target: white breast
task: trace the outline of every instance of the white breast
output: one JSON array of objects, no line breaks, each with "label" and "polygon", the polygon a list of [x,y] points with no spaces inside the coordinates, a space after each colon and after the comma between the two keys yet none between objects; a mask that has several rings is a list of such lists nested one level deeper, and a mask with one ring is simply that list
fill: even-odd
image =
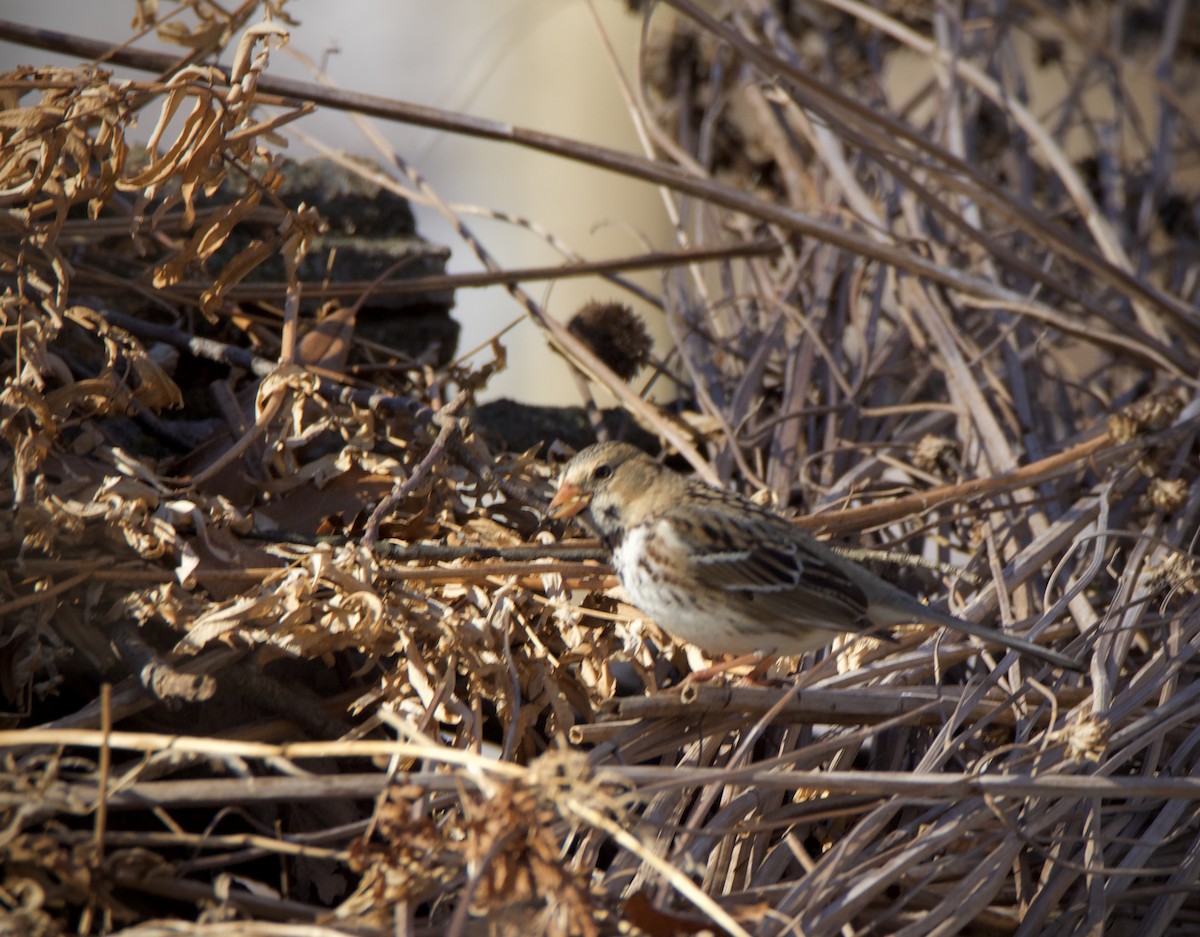
[{"label": "white breast", "polygon": [[780,643],[764,633],[747,634],[743,623],[719,590],[707,588],[691,576],[686,567],[686,548],[669,522],[660,520],[631,527],[613,555],[614,568],[630,601],[662,628],[677,638],[696,645],[714,654],[773,653]]}]

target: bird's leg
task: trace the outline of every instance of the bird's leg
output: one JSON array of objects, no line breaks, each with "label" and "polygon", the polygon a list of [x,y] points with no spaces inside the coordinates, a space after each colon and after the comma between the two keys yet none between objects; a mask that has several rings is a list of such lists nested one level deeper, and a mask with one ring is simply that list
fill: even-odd
[{"label": "bird's leg", "polygon": [[764,655],[746,677],[747,681],[753,684],[760,684],[770,669],[780,658],[776,655]]},{"label": "bird's leg", "polygon": [[752,684],[760,683],[762,678],[778,658],[774,655],[762,655],[758,653],[749,653],[730,658],[706,668],[688,674],[680,683],[680,687],[693,683],[701,683],[706,682],[719,675],[746,664],[755,664],[746,678]]}]

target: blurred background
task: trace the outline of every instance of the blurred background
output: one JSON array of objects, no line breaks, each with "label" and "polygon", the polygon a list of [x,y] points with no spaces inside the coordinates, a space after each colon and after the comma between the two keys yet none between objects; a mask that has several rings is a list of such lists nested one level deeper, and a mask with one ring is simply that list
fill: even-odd
[{"label": "blurred background", "polygon": [[[289,45],[271,56],[270,75],[315,81],[314,65],[337,87],[456,111],[639,153],[636,136],[613,69],[634,74],[641,21],[620,2],[595,3],[596,21],[585,3],[556,0],[356,0],[350,4],[295,0],[284,7],[296,20]],[[530,150],[386,121],[373,122],[388,143],[451,203],[476,205],[529,218],[590,259],[631,255],[668,244],[669,228],[660,197],[652,186]],[[494,377],[480,399],[506,396],[534,403],[561,403],[569,383],[565,363],[547,350],[543,339],[502,287],[458,291],[454,315],[462,324],[459,353],[470,351],[516,320],[522,320],[504,339],[510,367]],[[11,21],[116,42],[128,40],[133,5],[126,0],[10,0],[0,14]],[[384,165],[387,161],[344,113],[323,108],[284,131],[291,156],[313,156],[302,134]],[[471,228],[503,267],[557,264],[562,256],[524,229],[506,222],[474,219]],[[530,288],[562,320],[588,300],[610,298],[614,290],[596,279],[578,278]],[[440,213],[422,204],[413,204],[420,235],[452,250],[449,273],[483,269]],[[0,43],[0,69],[25,64],[79,64],[71,58]],[[163,43],[151,31],[136,46],[178,55],[179,47]],[[631,278],[653,289],[660,282],[657,273],[631,274]],[[149,116],[133,136],[144,141],[153,127]]]}]

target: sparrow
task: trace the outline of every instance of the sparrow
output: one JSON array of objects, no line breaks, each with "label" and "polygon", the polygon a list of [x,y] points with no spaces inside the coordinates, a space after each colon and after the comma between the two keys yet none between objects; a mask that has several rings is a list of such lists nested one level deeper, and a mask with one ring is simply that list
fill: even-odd
[{"label": "sparrow", "polygon": [[876,632],[899,624],[922,623],[948,627],[1068,670],[1083,670],[1076,660],[1015,636],[935,610],[836,552],[778,514],[742,496],[678,474],[629,444],[607,441],[583,449],[565,465],[548,513],[557,520],[586,513],[611,554],[614,569],[630,601],[668,633],[713,654],[792,656],[827,645],[840,632]]}]

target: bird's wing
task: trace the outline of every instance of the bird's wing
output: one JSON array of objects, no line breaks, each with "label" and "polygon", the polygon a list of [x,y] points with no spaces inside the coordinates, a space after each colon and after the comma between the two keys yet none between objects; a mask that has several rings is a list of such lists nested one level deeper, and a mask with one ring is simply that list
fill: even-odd
[{"label": "bird's wing", "polygon": [[841,563],[825,548],[785,520],[765,511],[748,512],[741,503],[726,511],[720,500],[704,504],[677,505],[668,513],[680,539],[689,544],[689,572],[706,585],[723,590],[748,613],[764,623],[775,622],[840,631],[853,631],[866,627],[867,598],[860,586],[843,571]]},{"label": "bird's wing", "polygon": [[1028,640],[933,609],[837,554],[778,515],[730,498],[726,493],[705,487],[688,491],[689,499],[665,511],[659,522],[669,519],[677,538],[688,544],[688,572],[696,581],[724,591],[729,602],[764,629],[795,633],[808,629],[860,631],[915,621],[943,626],[1001,645],[1067,670],[1086,671],[1084,665],[1070,656],[1044,648]]}]

